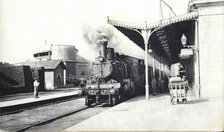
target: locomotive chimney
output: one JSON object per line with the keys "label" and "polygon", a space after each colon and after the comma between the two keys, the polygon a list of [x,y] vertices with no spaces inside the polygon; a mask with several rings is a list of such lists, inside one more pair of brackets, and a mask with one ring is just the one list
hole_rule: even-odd
{"label": "locomotive chimney", "polygon": [[114,49],[112,48],[107,48],[107,59],[112,60],[114,59]]}
{"label": "locomotive chimney", "polygon": [[97,42],[100,46],[100,51],[99,51],[101,56],[105,58],[107,58],[107,52],[108,38],[105,36],[101,36],[99,40],[97,40]]}
{"label": "locomotive chimney", "polygon": [[115,52],[114,55],[115,58],[119,58],[119,53],[117,52]]}

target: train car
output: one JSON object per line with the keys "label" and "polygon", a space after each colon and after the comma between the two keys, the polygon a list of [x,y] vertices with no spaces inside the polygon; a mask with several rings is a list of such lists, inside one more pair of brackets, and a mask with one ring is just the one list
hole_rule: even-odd
{"label": "train car", "polygon": [[107,48],[107,41],[103,39],[97,42],[100,46],[100,54],[92,64],[91,71],[91,75],[92,75],[87,81],[86,87],[84,88],[85,102],[86,106],[91,106],[91,104],[96,103],[97,105],[102,103],[106,103],[112,106],[116,105],[118,103],[139,93],[143,93],[144,91],[144,70],[144,61],[136,58],[125,55],[119,55],[115,53],[113,48]]}
{"label": "train car", "polygon": [[131,80],[135,83],[133,83],[135,88],[134,88],[132,92],[133,92],[132,95],[143,94],[145,89],[144,87],[145,81],[145,69],[144,60],[135,58],[127,55],[119,55],[120,60],[127,64],[127,75],[128,73],[127,77],[132,79]]}

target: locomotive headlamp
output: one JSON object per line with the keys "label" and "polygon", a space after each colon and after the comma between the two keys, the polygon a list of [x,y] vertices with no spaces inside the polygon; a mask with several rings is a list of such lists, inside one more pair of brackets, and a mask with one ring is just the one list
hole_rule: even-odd
{"label": "locomotive headlamp", "polygon": [[109,91],[111,95],[115,95],[116,91],[116,89],[112,88],[114,89],[112,89]]}

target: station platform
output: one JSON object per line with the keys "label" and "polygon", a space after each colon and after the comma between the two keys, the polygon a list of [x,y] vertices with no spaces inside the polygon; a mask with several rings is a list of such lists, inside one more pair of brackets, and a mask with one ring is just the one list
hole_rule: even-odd
{"label": "station platform", "polygon": [[169,94],[161,94],[154,96],[149,96],[149,100],[145,100],[145,96],[139,96],[126,101],[115,106],[105,111],[67,129],[62,132],[90,131],[224,131],[224,98],[218,98],[200,99],[191,95],[194,95],[189,93],[192,91],[189,91],[188,101],[186,104],[182,103],[174,105],[170,104],[170,98]]}
{"label": "station platform", "polygon": [[14,109],[19,107],[23,107],[31,105],[40,104],[46,102],[52,101],[55,100],[59,100],[63,98],[71,97],[80,95],[81,93],[81,92],[80,88],[60,88],[52,90],[48,91],[45,91],[39,92],[39,98],[34,98],[33,96],[33,92],[29,93],[21,93],[10,95],[1,96],[0,99],[0,112],[6,112],[9,110]]}

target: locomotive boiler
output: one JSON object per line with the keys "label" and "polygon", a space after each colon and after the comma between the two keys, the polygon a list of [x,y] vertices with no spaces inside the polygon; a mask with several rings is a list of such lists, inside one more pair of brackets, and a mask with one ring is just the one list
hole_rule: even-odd
{"label": "locomotive boiler", "polygon": [[110,104],[108,105],[113,106],[122,101],[133,96],[137,93],[141,93],[142,90],[143,92],[143,86],[140,85],[144,84],[144,76],[143,69],[144,65],[143,60],[142,60],[132,57],[124,55],[120,55],[117,53],[115,53],[113,48],[107,48],[108,42],[107,38],[103,38],[96,42],[99,44],[100,48],[100,54],[92,64],[91,71],[91,75],[92,75],[87,81],[87,82],[86,86],[84,90],[85,98],[85,103],[88,107],[89,106],[94,103],[98,104],[105,103]]}

